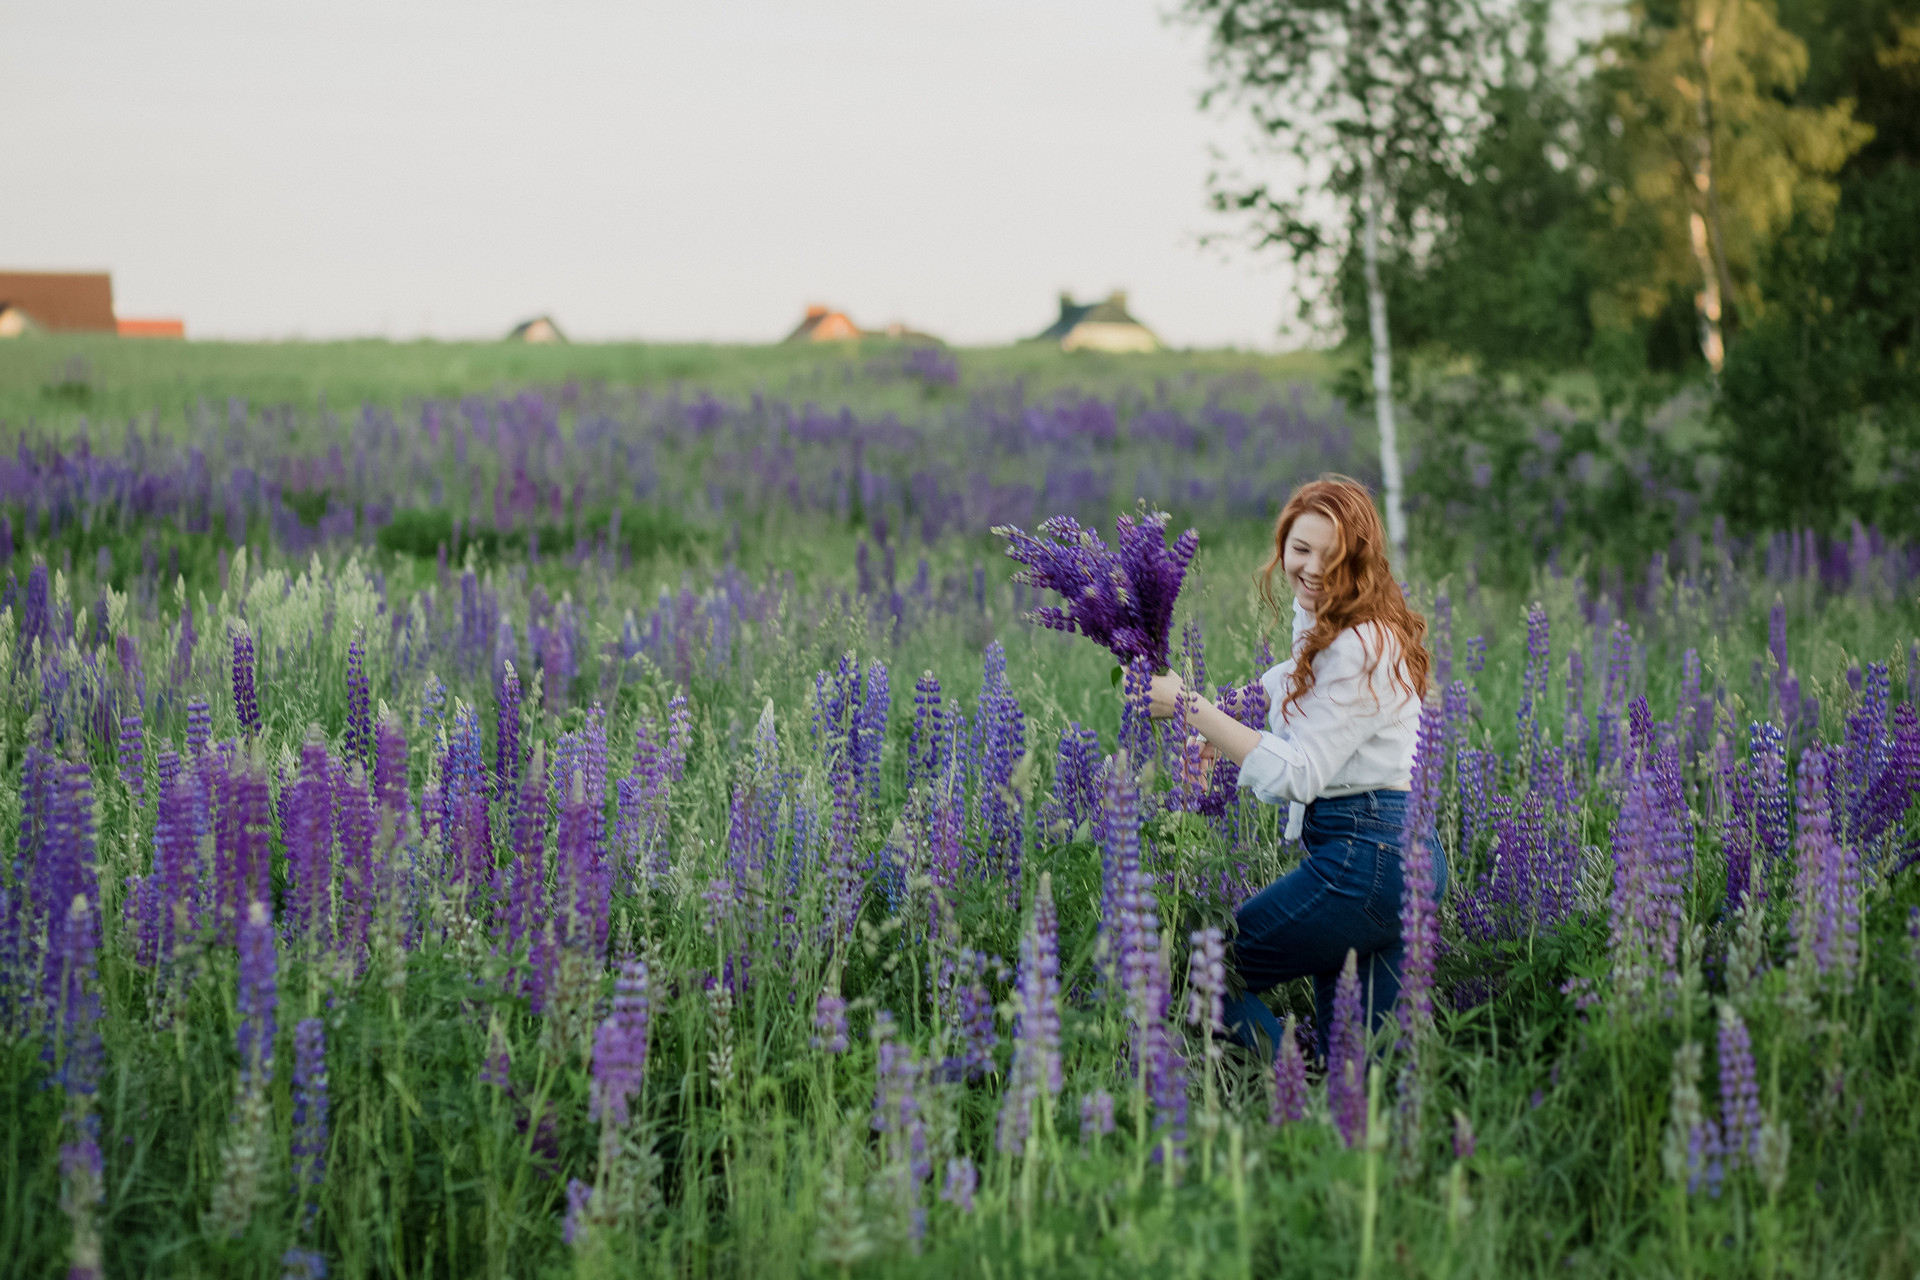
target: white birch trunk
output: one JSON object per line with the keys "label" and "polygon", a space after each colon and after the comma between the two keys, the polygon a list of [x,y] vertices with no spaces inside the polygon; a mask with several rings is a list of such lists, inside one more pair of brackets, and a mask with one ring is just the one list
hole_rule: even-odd
{"label": "white birch trunk", "polygon": [[1407,532],[1403,501],[1403,484],[1392,395],[1391,360],[1386,296],[1382,287],[1379,269],[1379,221],[1383,192],[1376,162],[1369,148],[1364,156],[1362,249],[1372,351],[1372,377],[1379,437],[1387,531],[1399,571],[1406,572]]}
{"label": "white birch trunk", "polygon": [[1702,354],[1716,378],[1722,371],[1725,357],[1724,320],[1726,274],[1714,169],[1714,127],[1712,109],[1712,65],[1718,8],[1704,8],[1696,15],[1697,49],[1701,78],[1694,97],[1699,132],[1693,176],[1699,207],[1689,215],[1689,240],[1702,276],[1702,288],[1696,295],[1696,310],[1700,325]]}

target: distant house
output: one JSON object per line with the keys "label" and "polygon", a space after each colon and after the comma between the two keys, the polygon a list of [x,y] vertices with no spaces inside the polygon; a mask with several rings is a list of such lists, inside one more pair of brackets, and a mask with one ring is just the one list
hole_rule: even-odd
{"label": "distant house", "polygon": [[1054,323],[1035,337],[1034,341],[1057,341],[1064,351],[1089,350],[1112,352],[1149,352],[1160,349],[1163,345],[1155,334],[1128,312],[1126,291],[1114,291],[1104,302],[1077,304],[1067,292],[1059,295],[1060,315]]}
{"label": "distant house", "polygon": [[535,344],[566,343],[567,339],[557,324],[550,316],[542,315],[522,322],[514,327],[507,336],[507,340]]}
{"label": "distant house", "polygon": [[109,273],[0,272],[0,317],[11,316],[0,331],[11,330],[6,336],[15,336],[29,326],[55,332],[117,332]]}
{"label": "distant house", "polygon": [[815,304],[807,306],[804,319],[783,341],[790,343],[813,342],[856,341],[864,336],[863,331],[843,312],[831,309],[823,305]]}

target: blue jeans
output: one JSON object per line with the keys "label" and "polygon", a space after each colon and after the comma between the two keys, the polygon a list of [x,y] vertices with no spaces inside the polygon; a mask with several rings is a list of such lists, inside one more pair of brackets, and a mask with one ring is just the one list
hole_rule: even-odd
{"label": "blue jeans", "polygon": [[[1316,1029],[1321,1057],[1326,1057],[1337,980],[1349,950],[1356,951],[1363,998],[1374,1029],[1393,1009],[1398,997],[1403,950],[1400,925],[1402,878],[1401,842],[1408,792],[1375,790],[1309,803],[1302,835],[1307,857],[1294,871],[1247,900],[1236,914],[1237,931],[1228,952],[1246,991],[1226,1005],[1225,1020],[1233,1039],[1270,1060],[1284,1030],[1258,995],[1288,981],[1310,975],[1314,980]],[[1447,868],[1444,852],[1430,836],[1428,846],[1434,868],[1437,901],[1445,892]]]}

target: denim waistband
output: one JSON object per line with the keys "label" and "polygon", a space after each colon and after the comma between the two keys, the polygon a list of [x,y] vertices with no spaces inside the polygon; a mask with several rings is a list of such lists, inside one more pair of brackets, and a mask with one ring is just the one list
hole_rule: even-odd
{"label": "denim waistband", "polygon": [[1333,797],[1320,797],[1307,805],[1308,818],[1345,814],[1383,816],[1391,809],[1396,817],[1402,811],[1410,796],[1410,791],[1395,789],[1380,788]]}

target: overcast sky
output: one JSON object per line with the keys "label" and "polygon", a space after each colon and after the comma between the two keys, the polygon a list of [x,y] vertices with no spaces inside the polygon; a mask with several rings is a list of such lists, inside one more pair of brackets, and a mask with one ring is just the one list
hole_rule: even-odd
{"label": "overcast sky", "polygon": [[201,0],[156,4],[0,0],[0,151],[8,178],[0,212],[0,269],[111,268],[121,315],[184,315],[192,336],[491,336],[544,311],[576,337],[764,341],[782,336],[810,301],[843,307],[863,326],[902,320],[960,343],[1009,342],[1051,322],[1061,289],[1088,297],[1127,287],[1135,313],[1176,346],[1274,347],[1294,304],[1279,263],[1200,247],[1211,149],[1244,141],[1235,122],[1197,111],[1206,66],[1199,32],[1164,19],[1175,0],[550,0],[544,3]]}

